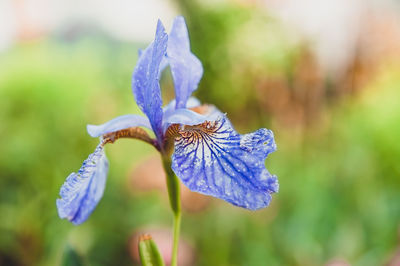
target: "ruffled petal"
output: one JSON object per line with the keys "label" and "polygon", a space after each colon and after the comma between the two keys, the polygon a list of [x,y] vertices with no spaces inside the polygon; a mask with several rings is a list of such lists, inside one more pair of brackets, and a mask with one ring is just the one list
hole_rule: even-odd
{"label": "ruffled petal", "polygon": [[103,124],[99,125],[87,125],[87,130],[90,136],[95,137],[99,137],[105,134],[125,129],[132,127],[145,127],[151,129],[151,124],[147,117],[139,115],[124,115],[115,118]]}
{"label": "ruffled petal", "polygon": [[99,144],[93,153],[84,161],[82,166],[77,173],[71,173],[67,178],[60,190],[61,199],[57,199],[56,203],[58,210],[59,217],[68,219],[71,222],[76,225],[80,224],[86,221],[97,205],[103,195],[108,171],[108,161],[105,155],[103,147]]}
{"label": "ruffled petal", "polygon": [[145,113],[149,120],[153,130],[160,143],[162,140],[162,119],[163,115],[162,108],[162,103],[159,80],[159,71],[161,62],[166,53],[167,47],[168,37],[162,24],[160,21],[158,21],[155,38],[155,40],[144,50],[139,58],[132,77],[132,89],[137,103],[141,110]]}
{"label": "ruffled petal", "polygon": [[175,138],[175,149],[172,159],[172,169],[185,185],[193,191],[219,198],[238,206],[253,210],[259,209],[268,206],[271,199],[271,194],[277,192],[279,187],[277,177],[269,173],[265,167],[264,161],[268,154],[276,150],[274,139],[272,131],[265,129],[260,129],[252,134],[240,135],[235,131],[226,117],[222,116],[218,121],[208,122],[195,126],[187,126],[179,131],[179,136]]}
{"label": "ruffled petal", "polygon": [[185,108],[188,99],[192,93],[192,92],[196,90],[199,82],[203,74],[203,68],[199,59],[191,53],[188,31],[183,17],[180,16],[175,18],[169,37],[167,52],[167,56],[174,82],[176,99],[176,109]]}

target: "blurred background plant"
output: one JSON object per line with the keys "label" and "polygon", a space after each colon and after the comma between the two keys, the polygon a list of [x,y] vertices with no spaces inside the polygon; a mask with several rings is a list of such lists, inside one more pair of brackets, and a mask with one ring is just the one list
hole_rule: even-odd
{"label": "blurred background plant", "polygon": [[[84,128],[87,123],[102,123],[118,115],[139,112],[130,95],[130,77],[137,58],[136,51],[151,40],[157,18],[161,18],[168,28],[175,14],[182,13],[188,22],[193,52],[203,61],[205,73],[196,94],[201,101],[213,103],[228,114],[241,134],[265,126],[275,132],[278,149],[267,161],[268,169],[279,177],[281,188],[268,209],[252,212],[232,207],[222,201],[183,191],[184,210],[182,234],[184,255],[182,265],[399,265],[400,187],[400,103],[400,28],[399,3],[395,1],[320,1],[316,0],[254,1],[237,0],[201,1],[96,1],[5,0],[0,3],[0,212],[0,265],[60,265],[66,245],[70,245],[90,265],[138,265],[135,237],[142,232],[154,232],[156,242],[165,243],[170,236],[162,230],[171,224],[163,176],[155,151],[140,142],[120,140],[124,145],[107,146],[107,153],[112,165],[104,198],[88,221],[78,228],[58,218],[55,205],[60,186],[71,171],[76,171],[97,142],[88,136]],[[164,99],[174,98],[171,78],[166,74],[162,81]]]}

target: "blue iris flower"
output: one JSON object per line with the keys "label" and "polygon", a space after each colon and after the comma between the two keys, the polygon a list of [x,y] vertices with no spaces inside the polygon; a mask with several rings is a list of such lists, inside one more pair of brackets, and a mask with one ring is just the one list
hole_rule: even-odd
{"label": "blue iris flower", "polygon": [[[102,125],[88,125],[87,130],[92,137],[100,137],[100,144],[84,163],[79,171],[70,175],[62,186],[60,193],[61,199],[56,199],[59,216],[77,224],[84,222],[95,208],[103,194],[108,168],[108,162],[104,152],[104,145],[124,137],[141,139],[151,144],[164,155],[170,156],[172,169],[179,178],[190,190],[222,199],[234,205],[254,210],[268,206],[271,199],[271,194],[277,192],[279,187],[277,177],[269,173],[264,162],[267,156],[276,149],[272,130],[261,129],[249,134],[241,135],[236,132],[225,115],[212,105],[201,105],[199,101],[190,95],[196,90],[203,73],[202,65],[198,58],[191,53],[188,32],[183,17],[176,17],[170,35],[166,33],[162,23],[158,22],[154,41],[144,50],[140,52],[139,58],[132,77],[132,88],[137,104],[146,116],[136,115],[122,115]],[[160,90],[159,77],[166,66],[170,67],[174,84],[176,98],[163,108]],[[156,139],[151,138],[142,128],[152,129]]]}

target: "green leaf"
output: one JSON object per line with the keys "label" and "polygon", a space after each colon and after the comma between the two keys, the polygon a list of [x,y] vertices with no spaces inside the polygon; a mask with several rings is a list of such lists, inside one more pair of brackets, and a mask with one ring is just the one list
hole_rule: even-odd
{"label": "green leaf", "polygon": [[61,265],[64,266],[83,266],[84,264],[82,259],[80,255],[69,245],[67,245],[64,251],[63,257]]}
{"label": "green leaf", "polygon": [[142,265],[145,266],[164,266],[164,263],[156,245],[151,236],[144,234],[146,235],[142,235],[139,239],[139,253]]}

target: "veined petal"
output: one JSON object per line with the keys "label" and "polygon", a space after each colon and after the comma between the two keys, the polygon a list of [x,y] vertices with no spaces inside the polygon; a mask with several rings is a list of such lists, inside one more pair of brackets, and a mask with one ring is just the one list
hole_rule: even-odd
{"label": "veined petal", "polygon": [[168,115],[164,115],[163,122],[163,126],[164,132],[165,132],[169,125],[173,124],[192,125],[197,125],[202,123],[206,121],[208,117],[195,112],[188,109],[177,109],[173,111],[166,114]]}
{"label": "veined petal", "polygon": [[190,97],[187,103],[187,109],[174,109],[175,100],[171,101],[164,109],[163,126],[164,132],[166,132],[169,126],[173,124],[178,124],[184,126],[188,126],[197,125],[201,124],[206,121],[213,121],[224,115],[221,111],[218,110],[215,106],[211,105],[200,105],[200,101],[194,97]]}
{"label": "veined petal", "polygon": [[169,37],[167,52],[167,56],[170,66],[174,82],[176,99],[176,109],[185,108],[188,99],[192,93],[192,92],[196,90],[199,82],[203,74],[203,70],[201,62],[196,56],[191,53],[188,31],[183,17],[180,16],[175,18]]}
{"label": "veined petal", "polygon": [[235,131],[226,117],[222,116],[219,120],[212,122],[206,122],[200,125],[185,127],[179,131],[179,136],[175,138],[175,149],[172,159],[172,169],[185,185],[193,191],[219,198],[238,206],[253,210],[268,206],[271,199],[271,194],[277,192],[279,187],[277,177],[269,173],[265,167],[264,161],[268,154],[276,150],[272,131],[265,129],[260,129],[252,134],[240,135]]}
{"label": "veined petal", "polygon": [[103,124],[99,125],[87,125],[87,130],[90,136],[95,137],[99,137],[105,134],[125,129],[132,127],[140,127],[138,126],[145,127],[151,129],[151,124],[147,117],[139,115],[124,115],[115,118]]}
{"label": "veined petal", "polygon": [[158,21],[155,38],[155,40],[144,50],[139,58],[132,77],[132,89],[137,103],[141,110],[145,113],[149,120],[153,130],[159,141],[162,141],[162,118],[163,114],[162,109],[162,103],[159,80],[159,71],[161,62],[166,53],[167,47],[168,37],[162,24],[160,21]]}
{"label": "veined petal", "polygon": [[87,219],[95,208],[103,195],[108,169],[108,161],[105,155],[103,147],[99,144],[93,153],[84,161],[82,166],[77,173],[71,173],[67,178],[60,190],[61,199],[57,199],[56,203],[58,210],[59,217],[67,219],[76,225],[80,224],[87,220]]}

